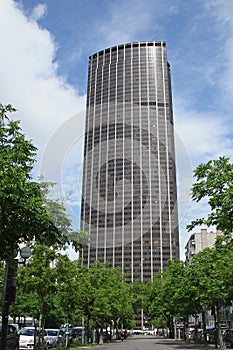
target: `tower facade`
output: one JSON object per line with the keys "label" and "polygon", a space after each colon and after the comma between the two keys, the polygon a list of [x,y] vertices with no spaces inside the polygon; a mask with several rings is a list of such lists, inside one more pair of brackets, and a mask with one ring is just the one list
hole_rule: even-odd
{"label": "tower facade", "polygon": [[108,262],[110,267],[121,266],[123,272],[128,274],[130,280],[146,281],[152,279],[155,273],[167,267],[168,259],[179,259],[179,245],[176,180],[173,119],[170,73],[169,65],[167,61],[165,42],[136,42],[112,47],[94,54],[89,59],[88,85],[86,119],[81,218],[81,229],[90,234],[90,241],[82,251],[83,265],[91,266],[94,261]]}

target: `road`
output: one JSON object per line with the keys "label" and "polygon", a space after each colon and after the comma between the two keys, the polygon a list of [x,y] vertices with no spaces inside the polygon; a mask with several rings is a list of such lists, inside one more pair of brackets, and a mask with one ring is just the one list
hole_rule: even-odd
{"label": "road", "polygon": [[[94,349],[103,350],[183,350],[187,349],[192,350],[203,350],[203,345],[191,344],[187,344],[182,341],[177,341],[169,339],[147,336],[134,336],[122,341],[117,341],[113,343],[106,343],[102,345],[97,345]],[[210,346],[209,349],[213,349],[215,347]],[[209,348],[204,348],[207,349]]]}

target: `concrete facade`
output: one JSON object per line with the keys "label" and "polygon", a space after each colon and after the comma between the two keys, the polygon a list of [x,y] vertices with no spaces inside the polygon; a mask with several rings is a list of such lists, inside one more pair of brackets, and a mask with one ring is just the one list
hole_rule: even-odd
{"label": "concrete facade", "polygon": [[222,235],[222,232],[217,230],[216,232],[210,231],[208,233],[207,229],[201,229],[200,232],[192,233],[185,247],[185,251],[186,263],[190,263],[191,260],[194,255],[208,247],[211,248],[214,246],[217,236]]}

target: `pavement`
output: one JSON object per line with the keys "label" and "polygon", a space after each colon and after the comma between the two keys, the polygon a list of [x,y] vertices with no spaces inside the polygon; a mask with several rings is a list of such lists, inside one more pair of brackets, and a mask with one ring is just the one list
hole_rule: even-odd
{"label": "pavement", "polygon": [[[179,340],[167,339],[154,336],[137,336],[133,335],[135,336],[129,337],[123,341],[119,340],[111,343],[106,343],[92,347],[97,350],[187,350],[207,350],[211,349],[212,350],[216,348],[213,344],[208,344],[205,348],[203,344],[199,344],[188,342],[184,342],[183,340]],[[86,347],[82,347],[82,349],[86,349]]]}

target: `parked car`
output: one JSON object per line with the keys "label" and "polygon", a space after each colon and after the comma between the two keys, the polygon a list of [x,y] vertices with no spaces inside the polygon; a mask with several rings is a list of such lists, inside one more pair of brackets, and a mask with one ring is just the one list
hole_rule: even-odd
{"label": "parked car", "polygon": [[232,349],[233,347],[233,329],[227,329],[224,334],[223,339],[226,345],[229,345]]}
{"label": "parked car", "polygon": [[46,329],[47,335],[47,343],[49,348],[58,347],[60,347],[64,345],[65,343],[65,335],[63,330],[55,329]]}
{"label": "parked car", "polygon": [[[10,325],[9,323],[7,330],[6,346],[6,350],[18,350],[19,348],[19,336],[17,330],[17,329],[14,325]],[[1,340],[1,331],[2,325],[0,325],[0,342]]]}
{"label": "parked car", "polygon": [[[36,346],[38,345],[39,339],[39,333],[37,329],[36,331],[35,328],[36,327],[23,327],[19,332],[19,350],[24,350],[33,349],[34,347],[34,340],[36,340]],[[44,349],[47,350],[48,346],[47,341],[47,333],[48,332],[44,331]],[[35,330],[36,332],[36,334],[35,335]]]}
{"label": "parked car", "polygon": [[66,337],[68,337],[68,345],[69,347],[72,342],[74,338],[76,338],[75,330],[73,328],[69,328],[68,330],[68,334],[67,335],[67,330],[65,327],[61,329],[64,333],[65,342],[66,344]]}

